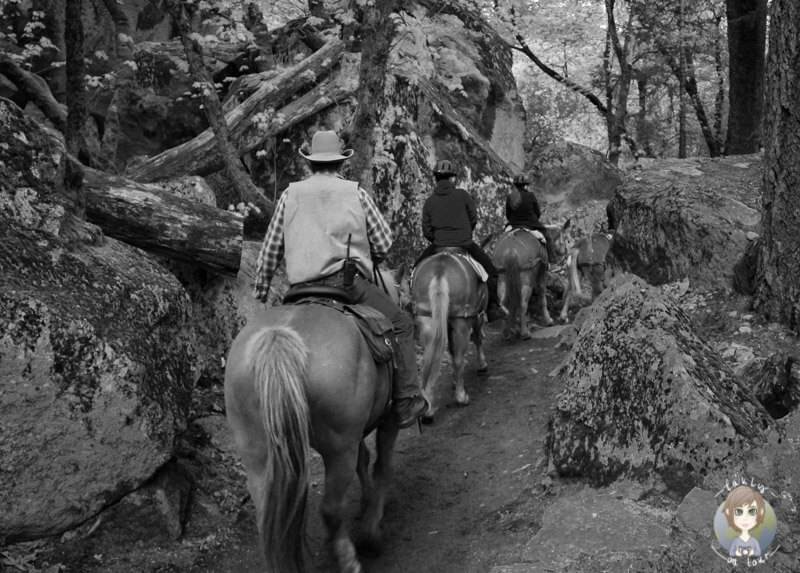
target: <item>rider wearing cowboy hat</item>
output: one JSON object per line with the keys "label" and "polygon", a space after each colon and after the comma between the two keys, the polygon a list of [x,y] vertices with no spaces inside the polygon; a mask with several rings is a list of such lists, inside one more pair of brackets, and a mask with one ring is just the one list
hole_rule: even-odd
{"label": "rider wearing cowboy hat", "polygon": [[541,214],[541,208],[534,194],[526,188],[530,181],[526,174],[519,174],[514,177],[513,182],[515,189],[507,196],[505,210],[508,225],[540,231],[545,237],[549,263],[556,262],[556,256],[548,229],[540,220]]}
{"label": "rider wearing cowboy hat", "polygon": [[[293,285],[300,283],[320,283],[344,290],[353,301],[371,306],[386,316],[392,323],[395,337],[392,341],[398,361],[393,390],[394,407],[401,427],[408,427],[428,408],[427,401],[422,397],[417,372],[413,335],[413,324],[409,316],[395,304],[383,290],[366,278],[373,276],[373,261],[382,261],[393,242],[391,229],[370,196],[357,182],[345,180],[337,173],[343,162],[352,156],[353,149],[342,150],[338,135],[333,131],[317,131],[312,138],[310,154],[300,153],[308,162],[312,173],[307,179],[290,184],[278,201],[258,258],[254,294],[259,301],[266,302],[271,282],[281,258],[285,258],[287,279]],[[351,285],[345,285],[343,271],[348,252],[358,271]]]}
{"label": "rider wearing cowboy hat", "polygon": [[478,222],[473,199],[467,191],[455,187],[456,174],[452,163],[447,160],[441,160],[435,165],[434,176],[437,182],[433,194],[428,197],[423,207],[422,219],[423,235],[430,243],[419,256],[414,266],[427,257],[433,255],[438,247],[461,247],[483,266],[489,276],[487,280],[488,299],[487,318],[492,322],[505,316],[497,295],[498,273],[489,256],[473,241],[472,232]]}

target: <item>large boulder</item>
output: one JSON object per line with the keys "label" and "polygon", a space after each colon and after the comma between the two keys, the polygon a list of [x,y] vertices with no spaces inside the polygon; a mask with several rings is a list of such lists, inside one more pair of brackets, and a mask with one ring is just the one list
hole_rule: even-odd
{"label": "large boulder", "polygon": [[640,170],[632,171],[609,204],[608,211],[617,232],[612,253],[623,268],[640,276],[655,285],[671,282],[688,277],[694,285],[707,288],[732,288],[735,266],[745,253],[748,242],[758,231],[761,217],[760,202],[763,169],[760,156],[737,156],[724,158],[700,158],[652,161]]}
{"label": "large boulder", "polygon": [[605,156],[598,151],[582,145],[566,141],[559,141],[546,147],[531,160],[526,170],[530,175],[532,183],[530,187],[542,204],[544,218],[550,223],[563,222],[567,217],[572,220],[570,235],[576,238],[587,235],[607,227],[606,206],[616,190],[623,182],[623,174],[621,170],[606,160]]}
{"label": "large boulder", "polygon": [[56,534],[78,524],[148,480],[173,454],[176,437],[185,424],[194,381],[194,350],[192,334],[184,327],[191,310],[189,297],[175,278],[140,251],[108,238],[103,246],[66,250],[51,234],[24,228],[9,218],[0,222],[0,481],[0,539],[24,539]]}
{"label": "large boulder", "polygon": [[769,424],[770,418],[763,406],[742,386],[727,364],[695,334],[691,321],[672,299],[632,274],[616,276],[591,308],[582,311],[575,326],[577,333],[573,347],[559,374],[565,386],[552,416],[548,446],[551,461],[559,475],[586,476],[594,483],[606,484],[623,475],[645,480],[656,474],[672,490],[685,494],[704,474],[745,451]]}

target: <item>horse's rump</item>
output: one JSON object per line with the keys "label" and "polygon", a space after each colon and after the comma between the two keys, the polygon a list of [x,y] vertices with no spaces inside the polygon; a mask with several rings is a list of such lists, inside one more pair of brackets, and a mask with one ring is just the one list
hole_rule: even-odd
{"label": "horse's rump", "polygon": [[505,261],[509,259],[510,253],[515,253],[519,271],[533,270],[537,263],[546,261],[546,247],[531,233],[525,229],[513,229],[502,234],[495,245],[493,253],[493,259],[499,273],[504,273],[506,269]]}
{"label": "horse's rump", "polygon": [[486,288],[473,265],[462,256],[448,252],[441,252],[424,259],[415,270],[411,283],[411,295],[413,302],[413,313],[418,316],[431,316],[432,308],[429,287],[434,280],[446,281],[448,285],[448,317],[470,317],[475,316],[483,310],[487,299]]}
{"label": "horse's rump", "polygon": [[592,265],[600,265],[605,264],[607,255],[611,248],[612,244],[612,237],[603,233],[595,233],[578,239],[573,245],[571,251],[577,251],[577,257],[576,264],[580,267]]}

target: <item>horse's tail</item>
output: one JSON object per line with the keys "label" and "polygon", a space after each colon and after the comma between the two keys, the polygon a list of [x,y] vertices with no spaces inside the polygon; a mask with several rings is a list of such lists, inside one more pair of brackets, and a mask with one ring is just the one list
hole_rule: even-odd
{"label": "horse's tail", "polygon": [[567,259],[567,263],[568,269],[567,269],[569,285],[568,286],[571,291],[578,297],[582,297],[583,295],[579,278],[577,265],[579,254],[579,249],[574,249],[570,251]]}
{"label": "horse's tail", "polygon": [[506,299],[504,303],[509,312],[509,317],[514,317],[518,316],[520,309],[522,293],[521,278],[521,268],[516,250],[510,249],[505,254],[503,258],[503,264],[506,276]]}
{"label": "horse's tail", "polygon": [[449,283],[445,277],[434,277],[428,288],[428,297],[430,302],[433,327],[433,335],[432,342],[424,350],[422,361],[422,370],[423,388],[428,389],[439,376],[444,352],[448,344],[448,323],[450,292]]}
{"label": "horse's tail", "polygon": [[310,414],[304,387],[308,354],[308,349],[298,333],[288,326],[266,327],[256,334],[251,343],[251,356],[255,357],[254,369],[256,391],[260,405],[269,453],[261,483],[253,485],[263,493],[253,502],[264,505],[257,511],[262,517],[259,529],[268,571],[299,573],[306,571],[307,545],[305,535],[306,508],[308,492],[307,475],[307,458],[310,447],[309,430]]}

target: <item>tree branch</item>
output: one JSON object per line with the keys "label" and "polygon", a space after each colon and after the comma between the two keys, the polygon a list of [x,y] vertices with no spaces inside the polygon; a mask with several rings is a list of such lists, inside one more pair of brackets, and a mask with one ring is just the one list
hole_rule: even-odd
{"label": "tree branch", "polygon": [[546,74],[571,90],[584,96],[594,105],[601,114],[605,116],[608,112],[607,107],[588,89],[564,77],[556,71],[548,66],[537,57],[528,46],[521,34],[517,33],[514,38],[519,42],[519,46],[512,46],[512,48],[521,52],[527,56],[538,67]]}

